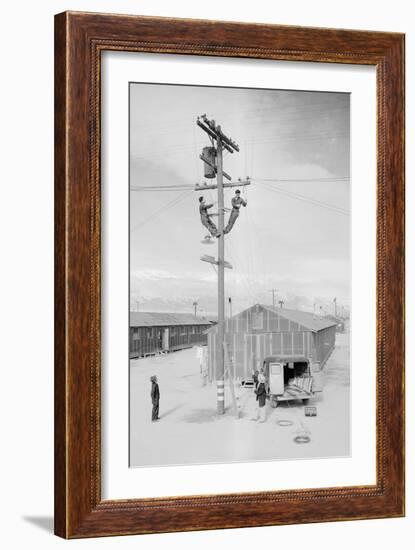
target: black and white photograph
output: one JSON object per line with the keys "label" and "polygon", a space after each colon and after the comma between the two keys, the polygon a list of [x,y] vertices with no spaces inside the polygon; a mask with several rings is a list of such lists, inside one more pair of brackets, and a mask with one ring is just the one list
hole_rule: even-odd
{"label": "black and white photograph", "polygon": [[405,1],[371,3],[354,0],[338,5],[327,0],[274,2],[84,0],[15,1],[2,3],[2,84],[0,91],[2,142],[0,221],[2,239],[1,306],[1,545],[4,550],[60,550],[64,547],[85,550],[253,550],[346,550],[369,547],[384,550],[415,539],[415,368],[415,154],[415,71],[415,28],[412,3]]}
{"label": "black and white photograph", "polygon": [[130,468],[181,465],[350,457],[350,336],[351,328],[350,149],[350,94],[336,92],[199,86],[131,82],[129,86],[129,267],[129,462]]}

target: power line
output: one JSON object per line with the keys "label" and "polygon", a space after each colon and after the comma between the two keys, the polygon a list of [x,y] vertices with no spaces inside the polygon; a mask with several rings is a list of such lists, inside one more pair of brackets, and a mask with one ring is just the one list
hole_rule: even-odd
{"label": "power line", "polygon": [[326,182],[339,181],[350,181],[350,177],[342,176],[334,176],[336,177],[306,178],[287,178],[283,179],[279,178],[251,178],[258,182],[271,182],[282,183],[289,182],[287,183],[306,182],[321,182],[328,181]]}
{"label": "power line", "polygon": [[[328,101],[318,103],[302,103],[287,107],[287,113],[278,113],[278,123],[290,123],[304,120],[310,118],[314,118],[316,114],[321,113],[327,114],[328,112],[332,115],[338,113],[343,113],[347,114],[348,110],[343,107],[328,105]],[[244,121],[248,121],[244,125],[245,129],[264,125],[261,119],[261,113],[263,113],[262,118],[270,113],[270,107],[263,108],[247,109],[233,113],[217,111],[215,115],[223,120],[226,126],[232,126],[232,122],[236,119],[243,117]],[[182,121],[182,117],[161,124],[155,125],[153,120],[148,122],[140,120],[140,129],[144,131],[146,135],[151,134],[151,129],[154,129],[153,133],[158,135],[162,132],[168,134],[173,134],[177,135],[177,131],[189,127],[188,123]],[[320,110],[313,107],[322,107]],[[289,111],[294,109],[294,113]],[[302,106],[306,109],[301,110]],[[269,120],[269,115],[266,119]]]}
{"label": "power line", "polygon": [[264,183],[256,182],[263,184],[264,188],[272,192],[293,198],[307,203],[312,204],[343,215],[348,216],[350,215],[350,212],[346,210],[324,202],[316,200],[306,196],[284,190],[278,188],[272,187]]}
{"label": "power line", "polygon": [[[267,145],[289,141],[315,141],[338,138],[349,138],[349,133],[329,134],[325,132],[311,134],[298,133],[282,134],[276,135],[272,133],[267,137],[265,133],[265,139],[255,139],[245,142],[250,145]],[[159,156],[168,157],[166,156],[182,155],[186,154],[195,147],[192,142],[186,145],[183,144],[174,146],[171,145],[161,148],[147,150],[143,150],[140,155],[133,155],[133,158],[140,161],[150,157]],[[260,135],[264,136],[264,132]]]}
{"label": "power line", "polygon": [[241,282],[244,284],[247,291],[251,298],[254,302],[256,301],[255,292],[254,292],[250,282],[251,278],[244,273],[245,269],[244,270],[244,265],[240,257],[235,248],[230,247],[227,253],[229,256],[232,264],[235,268],[236,272],[238,272],[241,278]]}
{"label": "power line", "polygon": [[[305,196],[301,194],[272,186],[268,183],[273,182],[278,183],[301,182],[345,181],[349,178],[323,178],[281,179],[274,179],[268,178],[251,180],[260,184],[266,189],[272,192],[290,197],[317,206],[324,208],[343,215],[349,216],[350,212],[346,209]],[[195,187],[191,184],[186,184],[178,185],[150,186],[139,186],[129,188],[133,192],[142,192],[181,191],[185,191],[185,193],[174,199],[159,209],[150,217],[139,224],[133,231],[144,224],[166,208],[173,206],[188,194],[187,191],[191,191]]]}
{"label": "power line", "polygon": [[273,192],[311,204],[317,206],[321,207],[326,209],[346,216],[350,216],[350,212],[346,210],[336,206],[309,198],[299,194],[279,189],[276,189],[265,186],[265,188]]}
{"label": "power line", "polygon": [[[310,178],[250,178],[259,183],[301,183],[308,182],[313,183],[326,182],[345,182],[350,181],[350,178],[346,176],[336,176],[332,177]],[[133,192],[156,191],[161,191],[184,190],[191,189],[195,186],[192,184],[172,184],[174,185],[138,186],[131,186],[129,190]]]}
{"label": "power line", "polygon": [[186,191],[174,199],[170,201],[161,207],[143,221],[136,225],[131,231],[132,233],[149,222],[153,220],[157,217],[163,212],[175,206],[185,198],[192,194],[193,190],[189,191]]}
{"label": "power line", "polygon": [[129,190],[133,192],[150,191],[160,191],[189,190],[194,188],[194,184],[179,184],[175,185],[152,186],[131,186]]}

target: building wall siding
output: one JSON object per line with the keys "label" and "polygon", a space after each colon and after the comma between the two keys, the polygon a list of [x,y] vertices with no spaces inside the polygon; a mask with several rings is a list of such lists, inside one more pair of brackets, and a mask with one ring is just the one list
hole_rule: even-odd
{"label": "building wall siding", "polygon": [[[329,327],[316,332],[306,329],[297,322],[286,319],[259,306],[244,311],[225,322],[225,338],[228,348],[228,353],[234,364],[236,378],[248,377],[255,369],[260,368],[265,357],[273,355],[301,355],[320,362],[323,367],[335,345],[335,326]],[[216,378],[216,344],[217,338],[216,327],[208,331],[208,345],[209,351],[208,358],[209,376],[211,380]],[[262,313],[262,328],[255,328],[259,326],[259,313]]]}
{"label": "building wall siding", "polygon": [[[313,333],[302,331],[297,333],[290,332],[284,333],[273,332],[267,333],[225,333],[225,338],[228,348],[228,353],[234,364],[236,377],[241,378],[249,376],[255,370],[262,366],[262,362],[267,356],[276,355],[302,355],[306,357],[312,357],[313,353]],[[217,334],[212,330],[208,335],[208,361],[209,375],[211,379],[216,379],[216,356],[217,350],[216,346],[217,338]]]}
{"label": "building wall siding", "polygon": [[335,326],[329,327],[317,333],[313,334],[314,340],[314,350],[313,359],[320,361],[321,368],[322,366],[323,368],[335,346],[335,340],[336,328]]}
{"label": "building wall siding", "polygon": [[129,333],[130,335],[130,358],[136,358],[158,353],[163,351],[163,334],[165,329],[169,329],[169,351],[174,351],[191,347],[194,345],[203,345],[207,344],[207,336],[204,332],[212,326],[209,324],[205,325],[194,325],[151,327],[130,327]]}

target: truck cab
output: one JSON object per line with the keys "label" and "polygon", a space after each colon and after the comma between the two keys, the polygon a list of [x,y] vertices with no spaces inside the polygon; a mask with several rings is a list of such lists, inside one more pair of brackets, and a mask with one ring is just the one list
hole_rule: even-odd
{"label": "truck cab", "polygon": [[323,388],[323,380],[319,362],[303,356],[282,355],[280,356],[271,356],[264,359],[262,369],[266,379],[266,386],[272,407],[277,407],[279,402],[301,399],[305,405],[317,392],[322,392]]}

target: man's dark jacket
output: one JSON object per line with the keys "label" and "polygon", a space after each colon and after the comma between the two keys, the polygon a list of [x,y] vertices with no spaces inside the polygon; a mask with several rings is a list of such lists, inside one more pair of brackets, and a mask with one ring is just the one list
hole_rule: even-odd
{"label": "man's dark jacket", "polygon": [[266,393],[265,384],[260,382],[256,390],[256,400],[258,400],[258,403],[259,407],[264,407],[266,402]]}
{"label": "man's dark jacket", "polygon": [[151,395],[152,402],[158,402],[160,397],[160,393],[158,384],[154,382],[152,382]]}

